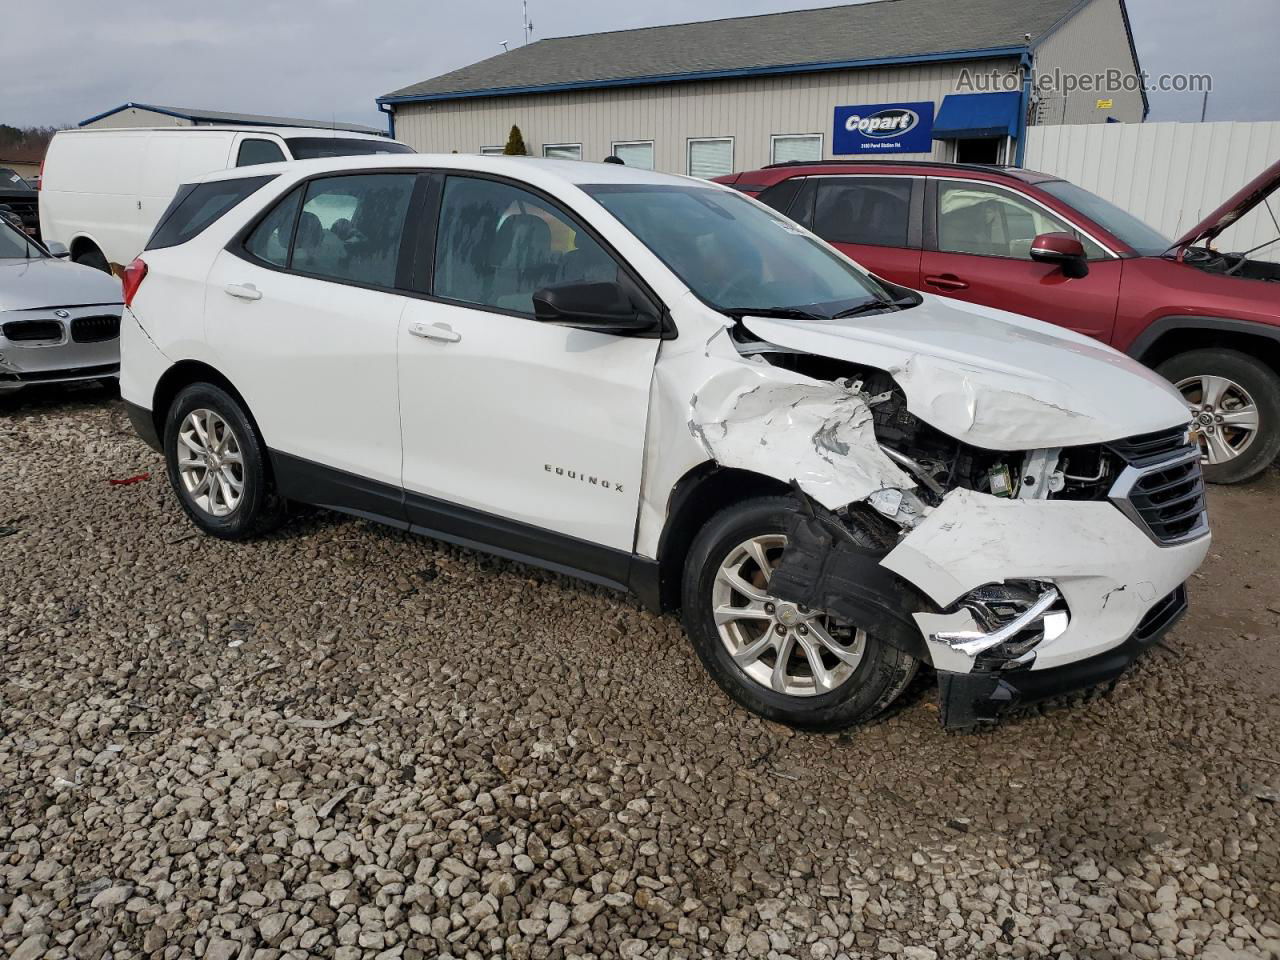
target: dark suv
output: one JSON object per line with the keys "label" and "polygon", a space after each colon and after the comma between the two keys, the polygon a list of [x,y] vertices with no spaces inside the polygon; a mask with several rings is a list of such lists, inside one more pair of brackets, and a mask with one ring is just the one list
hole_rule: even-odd
{"label": "dark suv", "polygon": [[1045,320],[1097,338],[1157,369],[1183,393],[1198,430],[1208,480],[1235,483],[1260,473],[1280,452],[1280,265],[1213,250],[1213,238],[1268,197],[1280,181],[1278,161],[1176,242],[1129,214],[1071,182],[1017,168],[918,162],[864,162],[785,163],[719,179],[789,216],[839,248],[875,274],[896,283]]}

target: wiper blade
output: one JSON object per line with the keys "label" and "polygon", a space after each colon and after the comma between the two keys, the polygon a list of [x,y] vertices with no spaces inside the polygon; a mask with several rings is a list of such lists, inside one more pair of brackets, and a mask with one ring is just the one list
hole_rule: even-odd
{"label": "wiper blade", "polygon": [[765,318],[812,320],[819,321],[828,321],[831,317],[796,307],[734,307],[722,309],[723,313],[736,319],[740,319],[747,316],[753,316]]}
{"label": "wiper blade", "polygon": [[877,311],[883,311],[887,312],[900,310],[907,304],[902,301],[895,301],[876,298],[859,304],[845,310],[840,311],[833,315],[832,319],[841,319]]}

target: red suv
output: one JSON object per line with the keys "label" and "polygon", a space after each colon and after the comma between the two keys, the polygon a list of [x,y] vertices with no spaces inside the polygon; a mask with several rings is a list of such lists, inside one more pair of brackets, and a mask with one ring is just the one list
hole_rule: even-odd
{"label": "red suv", "polygon": [[1123,210],[1070,182],[1023,169],[942,163],[866,161],[780,164],[719,179],[773,207],[841,249],[872,272],[898,284],[1035,317],[1093,336],[1159,370],[1183,393],[1199,433],[1208,480],[1235,483],[1260,473],[1280,452],[1280,265],[1212,250],[1213,238],[1268,197],[1280,182],[1279,161],[1176,242],[1170,240]]}

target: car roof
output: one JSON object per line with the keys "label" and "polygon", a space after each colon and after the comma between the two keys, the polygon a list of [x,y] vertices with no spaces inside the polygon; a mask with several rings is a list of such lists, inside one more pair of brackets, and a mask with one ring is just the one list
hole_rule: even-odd
{"label": "car roof", "polygon": [[398,153],[338,157],[255,165],[214,172],[197,179],[196,183],[236,178],[289,173],[304,177],[331,172],[345,173],[392,168],[397,170],[414,169],[442,169],[503,175],[532,182],[557,181],[567,185],[637,184],[683,186],[701,186],[711,189],[723,189],[720,185],[701,179],[666,174],[610,163],[515,156],[483,156],[460,154],[420,154]]}
{"label": "car roof", "polygon": [[957,176],[977,174],[1007,178],[1033,184],[1058,179],[1051,175],[1019,167],[999,165],[954,163],[925,160],[841,160],[791,161],[768,165],[756,171],[742,174],[739,178],[739,184],[747,182],[747,177],[754,181],[762,177],[770,184],[799,175],[811,175],[824,172],[863,172],[908,171],[922,174],[931,173],[943,176]]}

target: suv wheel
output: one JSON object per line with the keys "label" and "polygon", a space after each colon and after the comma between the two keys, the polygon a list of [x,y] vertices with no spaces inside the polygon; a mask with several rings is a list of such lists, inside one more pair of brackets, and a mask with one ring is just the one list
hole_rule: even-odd
{"label": "suv wheel", "polygon": [[1255,358],[1235,350],[1203,349],[1180,354],[1158,366],[1158,372],[1175,385],[1186,401],[1199,436],[1206,481],[1217,483],[1233,483],[1247,480],[1264,470],[1280,453],[1280,386],[1275,371]]}
{"label": "suv wheel", "polygon": [[[686,561],[683,583],[683,620],[700,660],[721,688],[739,704],[770,720],[810,730],[834,730],[869,720],[888,707],[912,679],[919,663],[914,658],[866,633],[856,626],[773,598],[767,584],[786,544],[785,525],[797,504],[789,497],[761,497],[730,506],[712,518],[696,537]],[[867,546],[879,546],[870,531],[854,529]]]}
{"label": "suv wheel", "polygon": [[184,388],[173,401],[166,420],[164,443],[169,479],[186,513],[203,532],[227,540],[247,539],[277,524],[282,506],[274,492],[265,449],[254,425],[236,400],[218,386],[200,382]]}

